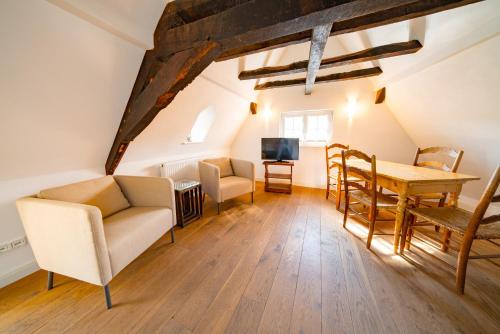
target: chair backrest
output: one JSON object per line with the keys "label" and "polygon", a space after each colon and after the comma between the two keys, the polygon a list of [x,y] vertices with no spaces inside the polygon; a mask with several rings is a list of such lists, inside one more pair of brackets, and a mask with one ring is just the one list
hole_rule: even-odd
{"label": "chair backrest", "polygon": [[341,150],[345,150],[349,149],[349,145],[345,145],[338,143],[333,143],[333,144],[325,146],[326,160],[327,175],[330,175],[330,170],[335,168],[339,168],[340,170],[340,166],[337,162],[332,162],[332,159],[338,158],[339,160],[341,157]]}
{"label": "chair backrest", "polygon": [[483,218],[489,206],[492,202],[496,202],[500,195],[495,195],[496,191],[497,191],[500,184],[500,164],[496,169],[489,181],[487,186],[481,197],[479,202],[474,211],[470,221],[466,232],[466,236],[474,236],[480,224],[487,224],[496,222],[500,222],[500,215],[494,215],[489,217]]}
{"label": "chair backrest", "polygon": [[[362,191],[371,198],[372,203],[371,208],[375,210],[376,209],[377,197],[376,170],[376,159],[375,155],[369,156],[361,151],[355,150],[343,150],[341,154],[342,156],[342,166],[345,190],[347,197],[351,187],[352,188]],[[370,173],[364,170],[349,164],[348,159],[357,158],[370,164],[371,166]],[[353,176],[360,180],[358,181],[350,181],[347,176]],[[360,184],[364,181],[365,185]]]}
{"label": "chair backrest", "polygon": [[[417,148],[417,149],[413,165],[415,166],[426,167],[451,172],[455,172],[457,171],[463,155],[463,150],[457,150],[452,148],[444,147],[430,147],[425,149]],[[426,154],[438,154],[445,155],[454,159],[451,167],[444,162],[432,160],[423,161],[419,161],[421,155],[425,155]]]}

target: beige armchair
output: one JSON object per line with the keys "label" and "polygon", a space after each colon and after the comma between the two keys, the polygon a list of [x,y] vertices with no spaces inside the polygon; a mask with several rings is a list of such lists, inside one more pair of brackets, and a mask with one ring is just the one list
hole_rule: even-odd
{"label": "beige armchair", "polygon": [[221,204],[226,200],[251,192],[251,200],[253,204],[253,196],[255,189],[255,167],[252,162],[237,159],[223,158],[217,159],[208,159],[199,162],[199,171],[203,192],[209,195],[217,204],[218,213],[220,213]]}
{"label": "beige armchair", "polygon": [[19,199],[16,204],[28,238],[39,267],[48,271],[48,290],[53,289],[53,272],[104,287],[107,307],[111,309],[111,301],[108,284],[118,273],[162,236],[170,230],[172,242],[174,242],[175,208],[174,189],[172,180],[167,178],[124,176],[108,176],[41,191],[38,195]]}

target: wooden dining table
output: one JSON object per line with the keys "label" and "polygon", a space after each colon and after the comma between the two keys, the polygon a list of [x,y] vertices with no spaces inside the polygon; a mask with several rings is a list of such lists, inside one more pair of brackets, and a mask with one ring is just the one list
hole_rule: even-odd
{"label": "wooden dining table", "polygon": [[[394,254],[398,254],[398,249],[402,226],[409,196],[433,193],[450,193],[450,200],[448,204],[451,206],[458,206],[458,199],[464,183],[475,180],[479,180],[479,177],[458,173],[454,173],[450,172],[381,160],[376,160],[377,185],[389,190],[397,194],[398,198],[394,231]],[[350,159],[347,164],[371,173],[371,165],[363,160],[357,159]],[[338,164],[342,164],[341,159],[337,158],[332,160]]]}

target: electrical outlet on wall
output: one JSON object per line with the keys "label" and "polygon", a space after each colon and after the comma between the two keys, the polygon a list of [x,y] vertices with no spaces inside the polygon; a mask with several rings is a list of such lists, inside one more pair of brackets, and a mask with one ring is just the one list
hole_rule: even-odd
{"label": "electrical outlet on wall", "polygon": [[23,246],[26,244],[26,237],[21,237],[23,238],[20,238],[11,242],[12,247],[13,249],[16,248]]}
{"label": "electrical outlet on wall", "polygon": [[4,243],[6,244],[1,244],[0,247],[0,253],[5,252],[6,252],[12,249],[12,247],[11,243]]}
{"label": "electrical outlet on wall", "polygon": [[17,239],[3,244],[0,244],[0,253],[9,251],[10,250],[24,246],[27,242],[27,240],[25,236],[22,237]]}

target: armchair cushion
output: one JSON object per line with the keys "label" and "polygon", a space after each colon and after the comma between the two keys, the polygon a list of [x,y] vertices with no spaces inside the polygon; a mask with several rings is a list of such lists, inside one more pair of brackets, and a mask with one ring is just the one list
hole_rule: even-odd
{"label": "armchair cushion", "polygon": [[173,227],[173,215],[171,209],[162,207],[132,207],[116,214],[104,220],[104,232],[107,243],[112,273],[113,276],[117,275],[120,271],[142,253],[164,234]]}
{"label": "armchair cushion", "polygon": [[204,160],[204,162],[215,165],[215,166],[219,167],[220,171],[220,178],[223,178],[234,175],[233,169],[231,165],[231,160],[228,158],[218,158],[216,159],[208,159]]}
{"label": "armchair cushion", "polygon": [[103,218],[110,216],[119,211],[129,208],[130,204],[122,192],[121,189],[112,176],[108,176],[99,178],[40,191],[38,198],[84,204],[99,207]]}
{"label": "armchair cushion", "polygon": [[220,186],[221,200],[223,201],[235,197],[248,193],[253,191],[253,181],[247,178],[236,176],[228,176],[230,177],[220,178]]}

